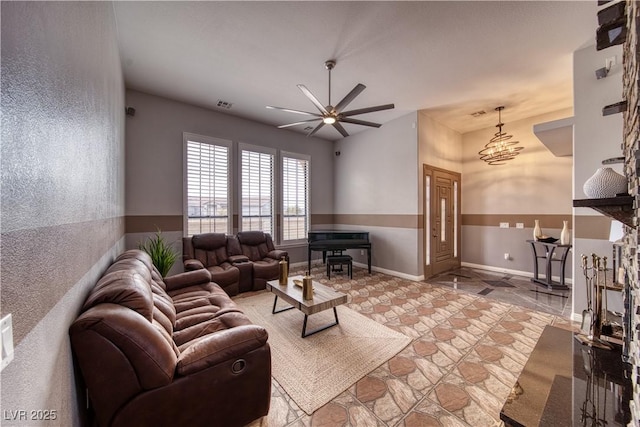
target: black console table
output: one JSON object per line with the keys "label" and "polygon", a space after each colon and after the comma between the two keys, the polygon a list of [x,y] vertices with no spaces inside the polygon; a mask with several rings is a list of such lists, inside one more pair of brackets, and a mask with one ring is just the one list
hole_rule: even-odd
{"label": "black console table", "polygon": [[[538,285],[546,286],[548,290],[569,290],[565,283],[566,260],[572,245],[568,244],[564,245],[557,243],[549,243],[536,240],[527,240],[531,245],[534,263],[534,275],[532,282]],[[552,279],[552,270],[553,262],[560,262],[560,282],[554,282]],[[540,278],[539,273],[539,259],[545,260],[545,274],[544,279]],[[559,254],[558,258],[554,257],[554,254]]]}
{"label": "black console table", "polygon": [[633,387],[630,377],[630,365],[623,363],[621,356],[621,347],[614,344],[614,350],[605,350],[581,344],[573,337],[574,333],[552,326],[546,326],[501,411],[500,418],[507,427],[518,426],[536,427],[561,426],[626,426],[631,420],[630,405]]}

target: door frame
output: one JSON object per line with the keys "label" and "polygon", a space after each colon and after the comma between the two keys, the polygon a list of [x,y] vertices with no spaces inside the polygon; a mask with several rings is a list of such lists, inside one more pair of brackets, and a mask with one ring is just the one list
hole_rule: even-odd
{"label": "door frame", "polygon": [[[430,250],[432,232],[431,228],[434,223],[434,211],[433,206],[427,206],[427,203],[433,203],[435,199],[435,185],[433,185],[434,171],[451,175],[457,183],[456,204],[457,210],[454,214],[456,223],[454,229],[455,236],[454,248],[457,248],[451,263],[451,269],[458,268],[461,266],[461,224],[462,220],[461,209],[461,173],[437,167],[423,163],[422,179],[423,213],[423,258],[422,256],[424,278],[426,279],[433,276],[433,266],[435,259],[435,251]],[[426,197],[427,186],[430,191],[429,197]],[[429,177],[429,185],[427,182],[427,177]]]}

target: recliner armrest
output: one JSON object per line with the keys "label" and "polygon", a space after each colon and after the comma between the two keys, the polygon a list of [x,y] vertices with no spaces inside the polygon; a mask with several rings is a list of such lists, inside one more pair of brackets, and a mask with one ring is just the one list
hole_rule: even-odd
{"label": "recliner armrest", "polygon": [[245,263],[250,261],[248,257],[244,255],[230,255],[228,259],[232,264]]}
{"label": "recliner armrest", "polygon": [[203,269],[205,268],[201,261],[194,259],[189,259],[184,261],[184,267],[185,271],[192,271],[196,270]]}
{"label": "recliner armrest", "polygon": [[283,256],[288,260],[288,252],[283,250],[275,249],[271,251],[265,256],[276,260],[280,260]]}
{"label": "recliner armrest", "polygon": [[206,335],[190,346],[183,352],[179,356],[176,368],[176,373],[183,376],[198,372],[227,360],[239,357],[251,351],[261,347],[267,342],[268,336],[267,332],[263,327],[256,325],[243,325]]}
{"label": "recliner armrest", "polygon": [[198,270],[190,271],[163,278],[166,286],[166,290],[169,291],[200,284],[211,282],[211,273],[205,269],[200,269]]}

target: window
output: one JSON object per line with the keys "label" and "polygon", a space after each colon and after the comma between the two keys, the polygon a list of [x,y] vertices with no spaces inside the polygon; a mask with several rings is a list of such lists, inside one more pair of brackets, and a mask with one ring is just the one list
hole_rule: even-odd
{"label": "window", "polygon": [[250,147],[240,143],[241,193],[241,205],[240,209],[241,223],[240,229],[244,231],[257,230],[269,233],[273,236],[274,226],[274,213],[273,209],[274,193],[274,151],[257,147]]}
{"label": "window", "polygon": [[186,189],[185,194],[186,224],[187,236],[209,232],[230,233],[230,216],[231,211],[230,190],[230,157],[231,141],[222,140],[184,133],[183,139],[185,144],[185,159]]}
{"label": "window", "polygon": [[282,153],[282,214],[283,218],[282,231],[282,241],[306,239],[309,228],[309,158],[304,156],[295,155],[288,153]]}

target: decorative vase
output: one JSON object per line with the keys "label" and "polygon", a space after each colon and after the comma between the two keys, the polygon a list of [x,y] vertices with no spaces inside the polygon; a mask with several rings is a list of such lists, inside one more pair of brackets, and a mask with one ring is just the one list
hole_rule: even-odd
{"label": "decorative vase", "polygon": [[308,271],[303,278],[303,299],[305,300],[309,300],[313,299],[313,290],[312,277],[308,275]]}
{"label": "decorative vase", "polygon": [[562,245],[566,245],[570,244],[571,237],[568,226],[568,221],[563,221],[563,227],[560,236],[560,244]]}
{"label": "decorative vase", "polygon": [[583,191],[588,198],[607,198],[614,197],[618,194],[623,193],[627,193],[628,189],[627,178],[608,167],[600,168],[583,184]]}
{"label": "decorative vase", "polygon": [[282,285],[287,285],[288,283],[288,264],[284,256],[282,256],[281,260],[279,263],[279,284]]}
{"label": "decorative vase", "polygon": [[538,240],[542,235],[542,231],[539,224],[539,220],[536,219],[533,231],[533,236],[534,240]]}

